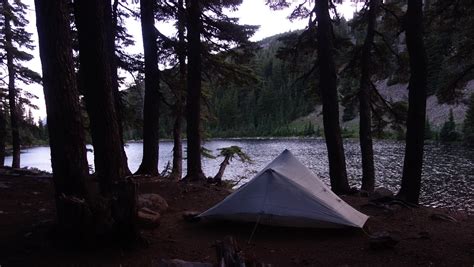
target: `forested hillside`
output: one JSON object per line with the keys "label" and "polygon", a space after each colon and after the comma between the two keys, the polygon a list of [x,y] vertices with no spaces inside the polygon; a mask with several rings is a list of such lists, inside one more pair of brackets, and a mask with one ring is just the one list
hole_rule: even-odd
{"label": "forested hillside", "polygon": [[[322,134],[322,115],[315,63],[316,53],[307,47],[314,44],[307,41],[300,30],[272,36],[257,42],[259,49],[255,50],[250,60],[246,60],[246,66],[251,72],[247,81],[233,82],[237,79],[224,80],[212,77],[212,73],[207,73],[204,86],[204,129],[207,137],[295,136],[318,136]],[[406,116],[408,95],[407,84],[407,57],[402,36],[391,40],[380,33],[377,43],[380,54],[376,54],[374,69],[375,75],[373,101],[373,109],[378,111],[373,118],[374,123],[373,128],[378,138],[401,137],[404,133],[404,123]],[[432,65],[435,61],[444,62],[439,67],[445,68],[448,74],[459,79],[455,85],[451,79],[436,72],[430,72],[430,95],[427,100],[427,118],[434,131],[438,131],[449,118],[449,111],[453,111],[457,130],[461,131],[467,108],[470,94],[474,92],[473,82],[466,82],[473,78],[470,72],[460,77],[464,70],[459,66],[469,66],[467,61],[469,57],[461,59],[457,72],[453,71],[452,59],[441,52],[438,42],[446,42],[446,35],[435,36],[431,34],[429,38],[436,40],[428,45]],[[359,119],[356,95],[358,88],[358,77],[353,68],[356,63],[363,35],[356,20],[347,22],[342,18],[335,28],[337,49],[336,58],[340,80],[338,85],[341,110],[340,118],[345,136],[357,136]],[[144,93],[143,83],[131,87],[123,92],[125,96],[125,139],[140,139],[142,135],[141,131]],[[173,121],[170,105],[163,105],[160,127],[160,137],[171,137]],[[379,27],[381,32],[391,27],[393,18],[384,18],[386,22]],[[162,82],[162,92],[165,96],[170,93],[170,88]]]}

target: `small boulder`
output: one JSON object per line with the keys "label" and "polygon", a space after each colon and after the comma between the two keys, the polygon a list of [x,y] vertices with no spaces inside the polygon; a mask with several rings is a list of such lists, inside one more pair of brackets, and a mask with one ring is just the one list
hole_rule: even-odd
{"label": "small boulder", "polygon": [[153,229],[159,226],[160,224],[161,215],[157,212],[149,209],[147,208],[140,208],[138,212],[138,221],[139,225],[143,228],[149,229]]}
{"label": "small boulder", "polygon": [[369,195],[369,201],[378,201],[394,197],[394,195],[392,191],[388,189],[383,187],[379,187],[374,190],[374,192]]}
{"label": "small boulder", "polygon": [[396,245],[400,242],[400,238],[387,232],[383,231],[381,232],[377,232],[371,235],[369,240],[370,248],[374,250],[389,249],[393,248]]}
{"label": "small boulder", "polygon": [[141,208],[146,208],[150,209],[155,210],[161,213],[165,212],[168,208],[169,207],[167,202],[164,198],[157,194],[139,194],[138,197],[138,207]]}

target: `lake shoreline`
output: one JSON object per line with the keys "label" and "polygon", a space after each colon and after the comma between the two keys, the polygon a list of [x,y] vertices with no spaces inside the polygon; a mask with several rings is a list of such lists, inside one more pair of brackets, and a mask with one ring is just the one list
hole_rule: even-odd
{"label": "lake shoreline", "polygon": [[[449,145],[427,144],[425,148],[425,160],[423,170],[421,197],[420,202],[428,206],[449,208],[455,210],[466,210],[474,214],[474,203],[471,198],[474,191],[474,184],[470,181],[474,180],[474,150],[460,145]],[[224,176],[224,180],[241,180],[243,176],[242,184],[251,178],[282,152],[286,149],[290,150],[295,156],[299,160],[327,185],[329,185],[327,150],[326,145],[323,139],[305,138],[290,138],[280,139],[224,139],[208,140],[203,146],[211,150],[213,155],[218,155],[220,147],[239,146],[252,159],[253,163],[243,163],[234,159],[226,169]],[[376,174],[376,187],[384,187],[395,193],[399,190],[403,166],[404,143],[397,141],[375,140],[374,145],[375,166]],[[361,165],[360,146],[358,140],[349,140],[344,141],[348,179],[351,187],[360,188],[362,172]],[[27,166],[51,172],[50,151],[48,147],[38,147],[25,150],[21,157],[21,166]],[[133,172],[137,170],[142,158],[143,145],[139,142],[129,143],[125,148],[127,155],[129,168]],[[159,170],[163,170],[168,162],[172,161],[173,142],[164,140],[160,143],[159,164]],[[222,156],[216,159],[202,158],[203,172],[210,177],[216,174],[222,161]],[[93,167],[93,153],[88,151],[87,155],[89,164]],[[6,166],[11,164],[12,157],[7,157],[5,162]],[[183,173],[186,173],[186,161],[183,160]]]}

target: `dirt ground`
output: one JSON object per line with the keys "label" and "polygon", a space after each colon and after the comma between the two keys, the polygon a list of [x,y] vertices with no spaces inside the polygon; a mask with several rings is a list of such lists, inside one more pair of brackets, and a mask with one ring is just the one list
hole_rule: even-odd
{"label": "dirt ground", "polygon": [[[393,212],[373,207],[367,204],[367,198],[359,197],[342,197],[352,206],[370,216],[364,231],[359,229],[317,230],[268,227],[259,225],[250,243],[247,243],[255,224],[236,224],[230,223],[210,224],[185,222],[182,218],[183,211],[203,211],[222,200],[229,194],[229,190],[211,185],[183,184],[164,180],[142,178],[139,188],[140,193],[158,193],[166,199],[170,207],[168,211],[162,215],[161,226],[152,231],[143,231],[143,236],[150,242],[147,247],[130,250],[111,248],[79,251],[56,246],[51,241],[49,233],[54,221],[54,206],[52,182],[50,178],[42,177],[13,176],[2,174],[0,178],[0,266],[156,266],[161,259],[172,259],[177,258],[189,261],[216,263],[215,242],[230,234],[235,238],[247,258],[253,258],[273,266],[470,266],[474,266],[474,217],[462,213],[430,208],[402,208]],[[369,236],[382,231],[399,238],[400,242],[392,248],[382,249],[371,249]],[[457,222],[435,219],[432,214],[445,214],[455,218]]]}

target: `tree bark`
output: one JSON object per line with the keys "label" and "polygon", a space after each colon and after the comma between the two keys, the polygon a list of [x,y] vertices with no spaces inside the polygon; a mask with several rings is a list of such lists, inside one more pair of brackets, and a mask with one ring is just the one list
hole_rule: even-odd
{"label": "tree bark", "polygon": [[144,109],[143,136],[143,156],[141,164],[136,173],[139,174],[158,175],[159,141],[159,107],[160,97],[159,92],[160,88],[159,81],[159,75],[156,38],[154,22],[154,16],[155,4],[153,0],[140,0],[141,23],[144,49],[145,65],[145,86]]}
{"label": "tree bark", "polygon": [[74,2],[75,8],[76,23],[78,28],[79,46],[80,72],[84,87],[84,94],[86,105],[90,120],[91,133],[94,150],[96,174],[99,178],[101,186],[101,191],[105,196],[112,192],[112,187],[115,182],[123,179],[128,172],[123,163],[122,143],[119,132],[119,128],[113,90],[112,73],[110,62],[110,53],[106,52],[109,50],[107,31],[108,31],[104,13],[107,0],[97,0],[91,1],[79,0]]}
{"label": "tree bark", "polygon": [[186,51],[185,28],[185,22],[186,12],[183,5],[183,0],[178,0],[178,14],[177,18],[178,28],[178,51],[177,49],[179,65],[179,78],[180,80],[179,85],[176,89],[176,102],[175,119],[173,127],[173,141],[174,145],[173,150],[173,165],[171,174],[171,178],[178,180],[182,178],[182,163],[183,159],[182,146],[182,138],[181,134],[182,130],[183,106],[185,101],[184,97],[184,93],[186,89]]}
{"label": "tree bark", "polygon": [[205,176],[202,170],[201,155],[201,124],[200,120],[201,110],[201,45],[200,36],[202,24],[200,19],[201,11],[199,0],[188,0],[186,7],[188,16],[187,20],[188,54],[187,83],[186,113],[187,129],[187,174],[185,179],[190,180],[204,180]]}
{"label": "tree bark", "polygon": [[222,182],[222,178],[226,168],[229,164],[230,160],[230,156],[225,156],[224,160],[223,161],[220,165],[220,167],[216,175],[214,176],[213,181],[213,182],[220,183]]}
{"label": "tree bark", "polygon": [[427,64],[426,53],[423,41],[423,19],[422,0],[408,0],[408,6],[405,18],[404,26],[406,33],[406,42],[409,55],[410,65],[409,96],[409,103],[407,121],[406,143],[403,173],[400,191],[397,196],[409,202],[418,203],[420,193],[423,158],[424,132],[426,113],[427,73]]}
{"label": "tree bark", "polygon": [[[119,132],[122,145],[124,148],[123,127],[123,110],[119,91],[118,74],[118,61],[116,53],[115,41],[117,36],[118,12],[117,13],[118,5],[118,0],[113,0],[113,6],[111,6],[110,2],[107,2],[105,8],[106,6],[105,15],[106,23],[110,23],[108,34],[108,38],[107,42],[109,47],[108,51],[110,54],[110,59],[112,79],[112,84],[115,101],[115,106],[117,114],[117,118],[119,127]],[[122,159],[123,168],[129,176],[131,172],[128,167],[127,155],[122,147]]]}
{"label": "tree bark", "polygon": [[4,27],[3,27],[6,46],[5,49],[6,55],[6,59],[8,75],[8,98],[10,114],[10,124],[12,136],[12,145],[13,149],[12,162],[12,168],[20,168],[20,151],[21,147],[19,131],[19,116],[17,102],[17,91],[15,87],[15,75],[14,57],[12,49],[13,47],[11,21],[11,17],[9,13],[11,8],[9,4],[8,0],[2,0],[4,9],[3,11],[4,21]]}
{"label": "tree bark", "polygon": [[338,194],[348,193],[350,189],[347,178],[344,150],[339,122],[339,114],[337,84],[335,65],[332,54],[334,49],[332,38],[332,26],[328,8],[328,0],[318,0],[316,3],[316,13],[318,25],[317,28],[317,45],[318,53],[319,75],[320,79],[319,84],[323,108],[323,121],[326,143],[328,152],[330,180],[332,191]]}
{"label": "tree bark", "polygon": [[372,134],[371,111],[371,82],[370,78],[371,54],[371,49],[373,44],[375,31],[376,21],[379,5],[379,0],[370,0],[369,7],[367,33],[362,50],[361,65],[361,76],[359,93],[360,125],[359,134],[362,159],[362,184],[361,189],[368,192],[373,192],[375,181],[374,159],[373,150]]}
{"label": "tree bark", "polygon": [[0,167],[4,167],[5,157],[5,151],[6,133],[7,135],[6,126],[6,119],[5,112],[3,109],[3,107],[0,107]]}
{"label": "tree bark", "polygon": [[80,67],[84,89],[84,94],[87,110],[89,115],[92,141],[94,149],[94,157],[96,173],[98,178],[102,197],[107,200],[105,204],[114,221],[110,234],[121,241],[128,242],[136,242],[139,235],[136,228],[136,218],[137,214],[136,203],[136,189],[134,183],[123,178],[128,174],[128,170],[124,167],[123,150],[116,109],[110,60],[108,33],[110,25],[106,21],[106,5],[109,5],[108,0],[95,0],[91,1],[77,0],[74,3],[77,30],[78,29]]}
{"label": "tree bark", "polygon": [[70,30],[69,9],[66,1],[49,1],[35,0],[35,5],[39,44],[39,50],[42,64],[43,84],[46,105],[53,177],[57,207],[57,217],[60,228],[69,232],[68,234],[76,233],[80,237],[82,232],[75,226],[80,225],[84,226],[84,218],[80,214],[69,212],[61,202],[61,198],[65,196],[73,196],[79,199],[87,199],[86,180],[89,174],[86,153],[84,131],[81,119],[78,93],[73,62]]}

